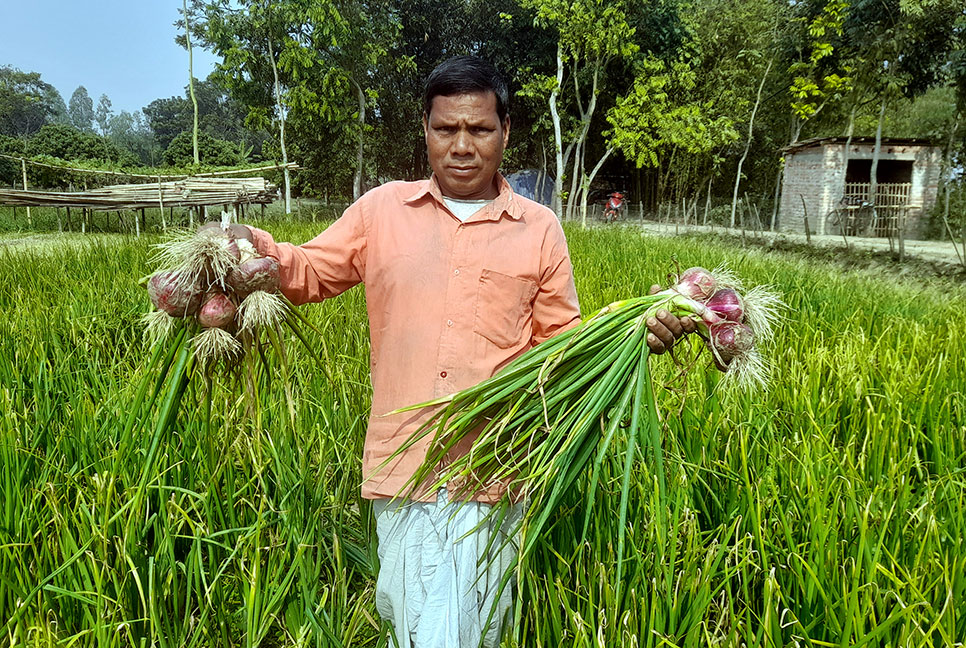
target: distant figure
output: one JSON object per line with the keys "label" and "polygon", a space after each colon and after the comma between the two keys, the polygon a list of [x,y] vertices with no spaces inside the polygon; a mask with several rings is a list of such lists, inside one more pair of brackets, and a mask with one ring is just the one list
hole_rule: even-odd
{"label": "distant figure", "polygon": [[620,192],[615,191],[608,195],[609,197],[603,212],[603,218],[604,222],[615,222],[620,216],[623,210],[625,195]]}

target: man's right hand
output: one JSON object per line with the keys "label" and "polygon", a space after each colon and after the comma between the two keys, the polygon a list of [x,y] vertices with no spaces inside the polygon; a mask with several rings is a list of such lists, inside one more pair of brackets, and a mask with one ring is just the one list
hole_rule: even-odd
{"label": "man's right hand", "polygon": [[[233,239],[245,239],[254,245],[254,239],[250,228],[244,225],[238,224],[230,224],[227,231],[228,236]],[[199,231],[211,229],[215,229],[223,231],[221,222],[215,221],[210,221],[199,227]]]}

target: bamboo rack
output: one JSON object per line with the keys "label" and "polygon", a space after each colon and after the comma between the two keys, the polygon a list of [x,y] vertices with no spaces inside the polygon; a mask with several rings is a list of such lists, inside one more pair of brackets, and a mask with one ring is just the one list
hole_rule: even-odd
{"label": "bamboo rack", "polygon": [[40,207],[72,207],[99,210],[116,210],[161,207],[198,207],[218,205],[269,204],[277,198],[276,187],[262,178],[192,178],[169,182],[115,185],[79,192],[59,192],[0,189],[0,205]]}

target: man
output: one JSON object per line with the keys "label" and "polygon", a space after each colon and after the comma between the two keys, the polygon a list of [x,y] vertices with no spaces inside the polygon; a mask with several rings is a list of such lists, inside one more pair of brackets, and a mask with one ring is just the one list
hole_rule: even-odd
{"label": "man", "polygon": [[[235,225],[233,235],[252,239],[259,252],[279,259],[282,292],[296,304],[331,298],[364,281],[371,338],[372,410],[363,453],[363,496],[374,501],[381,564],[376,593],[377,609],[393,624],[399,648],[455,648],[497,644],[511,600],[508,587],[499,598],[495,622],[487,631],[485,625],[513,548],[490,540],[490,533],[501,533],[485,515],[501,494],[499,487],[475,494],[467,505],[447,507],[449,491],[405,490],[408,481],[423,460],[429,438],[390,460],[392,455],[432,412],[384,416],[399,408],[455,392],[486,379],[529,348],[581,321],[572,270],[563,231],[551,210],[515,194],[498,170],[510,134],[507,88],[493,65],[474,57],[457,57],[440,64],[427,79],[422,123],[433,177],[426,181],[389,183],[372,190],[348,208],[338,221],[302,247],[276,242],[264,231]],[[649,345],[656,354],[670,348],[678,336],[694,330],[693,323],[663,313],[649,323]],[[488,569],[481,575],[480,559],[489,546]]]}

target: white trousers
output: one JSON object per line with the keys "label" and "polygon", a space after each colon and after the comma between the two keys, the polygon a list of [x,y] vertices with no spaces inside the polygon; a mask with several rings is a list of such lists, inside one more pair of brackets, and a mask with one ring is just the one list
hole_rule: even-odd
{"label": "white trousers", "polygon": [[498,646],[512,603],[512,581],[499,593],[500,585],[518,550],[518,537],[506,542],[507,532],[516,528],[522,514],[522,504],[511,507],[500,524],[499,512],[486,519],[493,506],[474,502],[449,502],[446,491],[441,489],[436,502],[374,500],[373,507],[377,527],[380,567],[376,587],[376,607],[381,616],[394,625],[398,648],[478,648],[495,600],[497,607],[482,645],[486,648]]}

